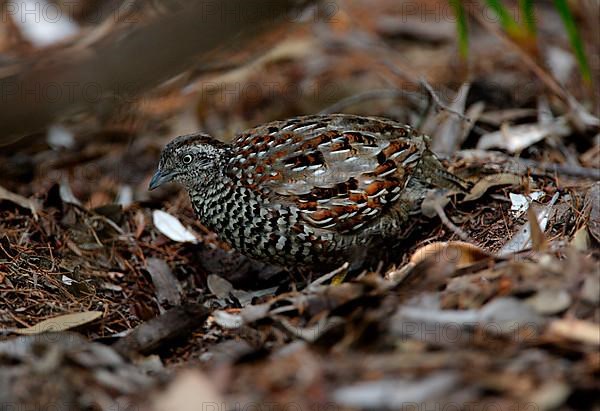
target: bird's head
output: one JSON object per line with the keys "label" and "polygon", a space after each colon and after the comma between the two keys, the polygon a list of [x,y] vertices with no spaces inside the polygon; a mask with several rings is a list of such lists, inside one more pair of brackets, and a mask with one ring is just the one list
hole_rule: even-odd
{"label": "bird's head", "polygon": [[152,190],[169,181],[176,181],[188,189],[208,182],[211,176],[218,172],[223,166],[224,160],[227,154],[227,145],[205,134],[197,133],[174,138],[162,151],[157,171],[152,178],[148,188]]}

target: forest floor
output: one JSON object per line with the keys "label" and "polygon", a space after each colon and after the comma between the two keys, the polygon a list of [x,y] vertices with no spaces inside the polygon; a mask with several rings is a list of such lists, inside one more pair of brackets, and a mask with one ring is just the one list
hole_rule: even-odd
{"label": "forest floor", "polygon": [[[472,24],[470,57],[466,63],[458,55],[453,21],[435,14],[450,12],[432,0],[420,3],[436,12],[420,13],[394,1],[340,1],[336,14],[300,24],[270,50],[250,62],[222,72],[204,72],[146,94],[108,117],[93,113],[51,126],[47,133],[30,136],[0,149],[0,410],[225,410],[490,409],[533,410],[590,408],[600,386],[600,138],[597,101],[580,77],[554,9],[542,1],[538,23],[544,35],[539,67],[572,94],[572,100],[558,95],[523,63],[522,54],[484,26]],[[416,126],[433,137],[433,148],[453,172],[475,183],[470,195],[451,197],[442,214],[419,218],[411,235],[387,246],[378,265],[348,277],[346,267],[325,274],[273,267],[247,259],[223,243],[193,215],[186,192],[172,184],[150,193],[147,188],[162,148],[172,137],[201,128],[226,141],[248,127],[276,119],[317,112],[342,112],[390,117]]]}

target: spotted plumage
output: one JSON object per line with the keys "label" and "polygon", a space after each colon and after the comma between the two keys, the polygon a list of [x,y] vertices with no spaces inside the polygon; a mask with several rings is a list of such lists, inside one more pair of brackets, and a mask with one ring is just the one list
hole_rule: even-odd
{"label": "spotted plumage", "polygon": [[405,229],[411,214],[418,210],[427,190],[433,186],[465,191],[466,184],[448,172],[428,149],[428,138],[410,127],[387,119],[347,115],[301,116],[290,120],[273,122],[244,132],[230,144],[224,144],[200,133],[176,138],[163,150],[158,170],[151,183],[151,189],[171,179],[180,182],[188,190],[193,207],[202,222],[238,250],[251,257],[280,264],[314,265],[342,261],[357,247],[368,246],[372,239],[399,236]]}

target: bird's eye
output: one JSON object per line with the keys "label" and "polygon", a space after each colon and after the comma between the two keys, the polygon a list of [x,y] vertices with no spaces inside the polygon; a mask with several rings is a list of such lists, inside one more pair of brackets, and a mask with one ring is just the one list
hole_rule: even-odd
{"label": "bird's eye", "polygon": [[182,160],[184,164],[190,164],[192,161],[192,155],[188,154],[184,156],[183,156]]}

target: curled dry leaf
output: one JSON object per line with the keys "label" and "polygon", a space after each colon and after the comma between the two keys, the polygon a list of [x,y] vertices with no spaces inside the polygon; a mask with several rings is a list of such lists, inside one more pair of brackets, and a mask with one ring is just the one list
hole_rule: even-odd
{"label": "curled dry leaf", "polygon": [[59,188],[59,194],[61,199],[64,203],[73,204],[81,207],[81,203],[76,197],[72,191],[69,183],[67,179],[63,178],[60,183]]}
{"label": "curled dry leaf", "polygon": [[163,234],[170,239],[177,242],[186,242],[197,243],[197,240],[195,236],[190,230],[186,229],[178,219],[170,214],[161,210],[153,210],[153,222],[156,228]]}
{"label": "curled dry leaf", "polygon": [[63,315],[44,320],[33,326],[25,328],[12,330],[15,333],[23,335],[36,334],[47,332],[56,332],[63,331],[80,326],[93,321],[102,316],[103,313],[99,311],[87,311],[83,312]]}
{"label": "curled dry leaf", "polygon": [[548,245],[544,235],[544,229],[540,228],[540,223],[535,212],[532,208],[528,208],[527,213],[531,235],[531,239],[532,247],[534,251],[542,251],[547,249]]}
{"label": "curled dry leaf", "polygon": [[503,125],[499,131],[486,134],[481,137],[477,145],[478,149],[500,148],[512,153],[518,152],[538,142],[551,135],[566,136],[573,132],[566,122],[564,118],[560,118],[549,124],[526,124],[513,126]]}
{"label": "curled dry leaf", "polygon": [[521,177],[515,174],[505,173],[500,173],[498,174],[488,175],[479,180],[471,189],[469,193],[463,198],[462,202],[472,201],[480,198],[492,187],[503,185],[512,185],[516,186],[521,184]]}
{"label": "curled dry leaf", "polygon": [[146,226],[146,219],[143,212],[141,210],[137,210],[135,216],[134,215],[135,229],[135,238],[138,239],[140,238]]}
{"label": "curled dry leaf", "polygon": [[212,313],[213,318],[214,318],[216,323],[222,327],[226,329],[236,329],[240,327],[244,324],[244,320],[240,314],[233,314],[223,310],[217,310]]}
{"label": "curled dry leaf", "polygon": [[491,255],[479,247],[475,245],[461,241],[451,241],[449,242],[437,242],[428,244],[418,249],[410,258],[410,263],[415,265],[428,258],[442,258],[450,262],[454,262],[460,268],[468,266],[476,262],[490,258]]}
{"label": "curled dry leaf", "polygon": [[18,194],[8,191],[4,187],[0,186],[0,200],[6,200],[16,204],[22,207],[30,210],[35,220],[39,219],[38,218],[37,210],[40,208],[36,201],[26,198]]}
{"label": "curled dry leaf", "polygon": [[587,321],[571,318],[567,319],[557,319],[551,322],[548,327],[548,332],[551,334],[564,339],[579,342],[596,346],[600,346],[600,332],[598,324]]}
{"label": "curled dry leaf", "polygon": [[[528,212],[531,211],[530,217],[530,221],[522,225],[515,235],[502,247],[498,254],[504,256],[521,251],[531,246],[533,237],[535,236],[536,245],[539,249],[543,248],[543,242],[541,239],[546,228],[553,207],[559,197],[559,193],[557,192],[546,206],[539,210],[535,210],[529,209]],[[534,213],[537,218],[532,218]],[[542,234],[540,238],[540,233]]]}

